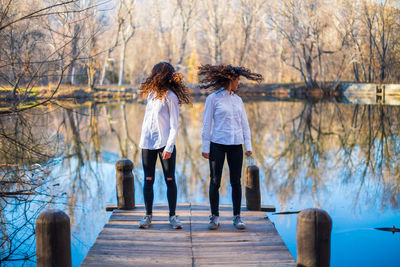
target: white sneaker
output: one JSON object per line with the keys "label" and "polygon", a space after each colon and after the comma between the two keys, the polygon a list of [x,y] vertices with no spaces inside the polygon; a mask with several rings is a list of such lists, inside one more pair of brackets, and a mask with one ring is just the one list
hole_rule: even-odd
{"label": "white sneaker", "polygon": [[235,215],[237,216],[234,216],[233,220],[233,224],[236,229],[242,230],[246,228],[245,224],[241,219],[240,215]]}
{"label": "white sneaker", "polygon": [[173,215],[175,216],[171,216],[169,217],[169,221],[170,225],[174,228],[172,229],[182,229],[182,224],[179,220],[177,215]]}
{"label": "white sneaker", "polygon": [[150,227],[151,225],[152,215],[147,215],[145,216],[144,216],[142,220],[139,223],[139,228],[146,229]]}
{"label": "white sneaker", "polygon": [[219,216],[213,215],[210,216],[210,221],[208,225],[208,229],[213,230],[214,230],[218,229],[220,225],[219,220]]}

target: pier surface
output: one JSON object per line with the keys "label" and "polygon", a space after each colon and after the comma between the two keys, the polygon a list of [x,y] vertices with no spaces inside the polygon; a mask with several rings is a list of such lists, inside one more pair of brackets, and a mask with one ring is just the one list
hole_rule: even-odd
{"label": "pier surface", "polygon": [[138,229],[138,222],[144,215],[144,205],[139,205],[133,210],[115,210],[83,262],[82,266],[197,266],[221,265],[232,266],[296,266],[295,261],[270,220],[266,216],[264,212],[256,211],[242,211],[242,217],[247,226],[245,230],[236,230],[232,223],[232,205],[220,205],[220,219],[221,225],[218,230],[208,230],[207,226],[209,219],[209,206],[204,204],[180,204],[176,209],[184,228],[180,230],[173,230],[168,223],[168,205],[154,205],[152,226],[148,229]]}

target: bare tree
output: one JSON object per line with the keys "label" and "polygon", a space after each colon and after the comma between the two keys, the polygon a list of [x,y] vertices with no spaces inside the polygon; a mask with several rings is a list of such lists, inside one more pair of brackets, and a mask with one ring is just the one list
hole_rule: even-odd
{"label": "bare tree", "polygon": [[[110,57],[115,48],[118,47],[119,43],[119,37],[121,29],[120,17],[119,13],[120,9],[118,9],[118,12],[116,17],[117,25],[115,30],[111,35],[113,39],[112,44],[108,47],[107,48],[107,52],[103,62],[101,74],[99,84],[103,85],[105,80],[107,69],[109,63],[108,63],[111,59]],[[115,22],[111,23],[111,27],[114,27]]]}
{"label": "bare tree", "polygon": [[315,1],[286,0],[281,2],[277,8],[275,8],[276,13],[268,18],[268,24],[275,30],[276,30],[285,41],[290,48],[290,51],[282,50],[281,57],[284,62],[298,71],[306,85],[310,88],[316,86],[318,77],[322,74],[323,56],[328,54],[332,54],[335,52],[327,49],[323,38],[329,26],[323,11],[322,3]]}
{"label": "bare tree", "polygon": [[363,13],[368,30],[369,28],[370,41],[376,53],[378,64],[377,72],[379,81],[382,83],[386,82],[390,73],[390,69],[394,64],[393,52],[400,41],[400,37],[396,33],[399,29],[398,21],[399,15],[398,7],[396,8],[397,3],[387,0],[380,3],[368,3],[364,0],[363,7]]}
{"label": "bare tree", "polygon": [[383,1],[379,2],[360,0],[352,2],[345,2],[342,11],[343,15],[340,20],[340,30],[346,32],[348,45],[352,59],[352,69],[353,79],[358,82],[380,82],[382,83],[395,81],[398,77],[397,73],[398,65],[395,61],[399,54],[398,49],[400,43],[399,34],[400,29],[398,23],[394,22],[400,17],[399,11],[396,5],[395,1]]}
{"label": "bare tree", "polygon": [[243,0],[239,0],[239,19],[238,23],[241,29],[241,33],[238,37],[240,44],[237,52],[238,56],[236,61],[238,65],[243,65],[247,60],[255,44],[258,40],[256,38],[256,32],[261,29],[262,23],[265,19],[263,18],[265,13],[266,3],[265,1]]}
{"label": "bare tree", "polygon": [[135,18],[134,16],[135,0],[121,0],[120,3],[118,13],[119,14],[118,19],[119,26],[118,27],[122,43],[122,47],[120,53],[120,65],[119,74],[118,85],[122,85],[124,82],[125,67],[126,53],[127,46],[132,37],[135,35],[136,29]]}
{"label": "bare tree", "polygon": [[205,34],[205,41],[207,45],[209,56],[211,60],[212,64],[219,64],[223,62],[223,44],[226,40],[228,31],[226,23],[227,18],[230,11],[229,1],[223,0],[224,1],[207,0],[203,2],[203,8],[205,12],[206,16],[206,24],[204,24],[203,30]]}
{"label": "bare tree", "polygon": [[[32,0],[30,5],[24,5],[23,0],[3,0],[0,10],[0,33],[2,41],[0,45],[0,84],[13,93],[9,96],[16,101],[16,106],[36,93],[36,86],[45,86],[52,89],[46,94],[51,96],[58,83],[84,84],[93,89],[95,83],[102,85],[109,76],[111,83],[123,84],[125,80],[138,84],[157,61],[169,61],[184,73],[193,69],[193,58],[197,58],[195,64],[206,63],[229,63],[248,66],[265,75],[267,82],[304,82],[308,87],[321,86],[324,81],[348,80],[378,82],[397,82],[400,78],[399,72],[400,44],[399,9],[396,1],[344,0],[323,1],[319,0],[285,0],[280,2],[256,0],[206,0],[202,2],[191,0],[144,1],[120,0]],[[106,3],[105,11],[98,7]]]}
{"label": "bare tree", "polygon": [[24,110],[28,107],[19,108],[19,105],[31,97],[34,86],[55,84],[45,100],[40,102],[29,108],[48,102],[54,96],[68,71],[73,77],[74,69],[73,64],[91,37],[86,36],[79,39],[79,45],[77,41],[79,30],[68,31],[68,25],[77,25],[76,17],[81,14],[80,23],[87,18],[83,14],[97,4],[81,6],[78,0],[70,1],[58,0],[49,5],[42,1],[36,0],[28,6],[22,0],[9,0],[5,2],[4,9],[0,9],[1,14],[0,37],[3,41],[0,45],[0,62],[0,85],[12,89],[10,109],[3,112],[12,112]]}
{"label": "bare tree", "polygon": [[[201,2],[190,0],[171,0],[165,1],[156,0],[149,2],[137,2],[135,16],[141,27],[136,26],[135,36],[126,48],[128,52],[125,56],[129,70],[129,81],[139,82],[157,61],[169,61],[183,71],[191,68],[186,56],[198,53],[198,62],[243,64],[264,74],[267,82],[296,82],[303,81],[308,87],[321,86],[324,81],[337,81],[341,79],[361,81],[370,79],[359,78],[369,72],[371,76],[381,77],[384,71],[386,77],[395,77],[399,47],[397,39],[399,28],[395,22],[398,17],[398,11],[389,0],[381,3],[363,0],[352,1],[348,0],[318,1],[287,0],[280,2],[251,1],[247,0],[224,1],[208,0]],[[106,60],[114,56],[115,48],[120,43],[122,49],[118,51],[118,63],[124,62],[119,52],[123,50],[118,20],[112,23],[114,33],[119,33],[119,39],[112,36]],[[370,42],[368,35],[368,27],[365,14],[364,3],[370,10],[372,26]],[[102,71],[101,82],[105,76],[105,71]],[[104,61],[103,70],[109,62]],[[383,16],[379,15],[381,11],[386,12]],[[383,67],[378,70],[377,64]],[[384,27],[385,35],[381,34]],[[117,66],[113,72],[118,72]]]}
{"label": "bare tree", "polygon": [[87,11],[89,18],[87,22],[86,31],[86,35],[91,37],[90,38],[87,46],[87,50],[86,54],[87,60],[85,65],[87,74],[87,84],[89,89],[93,90],[100,67],[100,63],[98,55],[100,54],[99,40],[99,36],[102,30],[104,24],[99,13],[98,7],[94,6],[93,8]]}
{"label": "bare tree", "polygon": [[176,4],[177,10],[179,14],[181,24],[180,27],[180,41],[178,57],[179,57],[177,63],[176,63],[179,69],[183,62],[185,56],[188,38],[189,31],[193,25],[193,21],[196,15],[195,13],[197,6],[198,1],[192,0],[175,0]]}
{"label": "bare tree", "polygon": [[172,29],[173,28],[172,21],[173,20],[172,16],[174,12],[171,10],[171,6],[169,6],[167,2],[162,1],[156,0],[152,3],[155,11],[154,18],[155,28],[157,33],[159,44],[160,42],[161,49],[166,51],[166,58],[168,62],[173,62],[173,45],[171,41]]}

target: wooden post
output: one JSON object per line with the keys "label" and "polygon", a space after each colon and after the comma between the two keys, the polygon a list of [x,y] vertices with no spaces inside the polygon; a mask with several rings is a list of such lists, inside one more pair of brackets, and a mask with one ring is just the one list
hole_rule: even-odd
{"label": "wooden post", "polygon": [[36,220],[36,244],[37,266],[42,267],[71,267],[71,252],[70,229],[70,220],[67,214],[60,210],[50,209],[42,212]]}
{"label": "wooden post", "polygon": [[260,192],[259,175],[259,168],[253,163],[246,168],[246,176],[245,180],[246,188],[246,205],[248,210],[253,210],[257,211],[261,209],[261,196]]}
{"label": "wooden post", "polygon": [[297,267],[330,267],[330,255],[331,237],[332,221],[329,215],[326,211],[319,209],[307,209],[300,212],[297,219]]}
{"label": "wooden post", "polygon": [[382,93],[383,97],[382,95],[383,99],[383,104],[385,104],[385,93],[386,89],[384,84],[383,86]]}
{"label": "wooden post", "polygon": [[134,193],[134,180],[132,172],[133,164],[130,160],[126,159],[120,159],[116,164],[116,177],[117,191],[118,209],[129,210],[135,208]]}

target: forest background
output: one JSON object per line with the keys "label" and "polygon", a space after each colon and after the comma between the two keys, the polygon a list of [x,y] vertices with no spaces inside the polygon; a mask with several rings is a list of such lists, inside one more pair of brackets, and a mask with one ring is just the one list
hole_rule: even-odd
{"label": "forest background", "polygon": [[28,0],[1,0],[0,11],[0,84],[2,89],[13,93],[11,98],[20,103],[28,95],[44,86],[51,91],[50,97],[63,84],[83,86],[90,89],[111,84],[138,86],[149,73],[153,65],[160,61],[168,61],[184,74],[187,83],[194,84],[198,83],[197,68],[200,64],[218,64],[222,63],[245,66],[264,75],[266,83],[287,83],[300,82],[311,88],[327,82],[349,81],[354,82],[398,83],[400,79],[400,1],[342,0],[291,0],[275,1],[253,0],[81,0]]}

